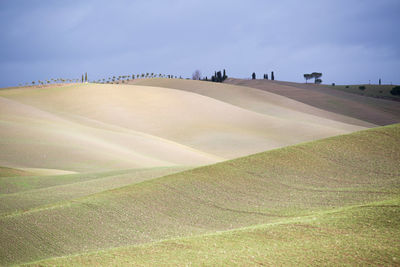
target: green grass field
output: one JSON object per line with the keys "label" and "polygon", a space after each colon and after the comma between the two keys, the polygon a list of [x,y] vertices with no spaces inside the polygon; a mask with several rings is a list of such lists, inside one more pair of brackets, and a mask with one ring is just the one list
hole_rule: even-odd
{"label": "green grass field", "polygon": [[387,85],[367,84],[363,84],[361,85],[340,85],[330,86],[330,88],[336,89],[342,91],[371,97],[388,99],[400,101],[400,96],[396,95],[393,95],[389,92],[396,86],[394,85]]}
{"label": "green grass field", "polygon": [[328,212],[319,212],[309,216],[284,220],[275,223],[260,225],[212,234],[178,239],[174,239],[138,246],[125,247],[85,254],[51,259],[26,265],[30,266],[73,266],[92,265],[115,266],[128,265],[143,266],[147,265],[160,266],[265,266],[311,266],[374,265],[395,266],[400,264],[400,198],[393,200],[335,209]]}
{"label": "green grass field", "polygon": [[[56,201],[11,213],[7,212],[0,216],[0,265],[18,264],[51,258],[35,265],[203,265],[262,265],[292,265],[397,264],[400,257],[399,247],[400,145],[400,124],[368,130],[288,147],[182,172],[68,200]],[[30,202],[27,194],[24,201]]]}

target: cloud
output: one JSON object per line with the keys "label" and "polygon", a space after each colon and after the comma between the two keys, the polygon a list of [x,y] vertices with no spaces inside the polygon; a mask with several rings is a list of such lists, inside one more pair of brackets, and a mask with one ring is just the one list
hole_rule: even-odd
{"label": "cloud", "polygon": [[57,1],[18,0],[0,2],[0,29],[3,33],[0,37],[0,86],[9,86],[28,80],[57,76],[77,75],[88,70],[92,77],[102,77],[110,73],[153,72],[172,73],[189,77],[195,69],[201,69],[203,75],[210,75],[216,69],[227,68],[228,74],[240,77],[247,77],[254,71],[261,74],[275,69],[278,79],[302,81],[302,73],[308,71],[322,71],[326,82],[349,83],[364,82],[381,75],[396,83],[400,83],[400,79],[395,67],[399,66],[400,56],[399,40],[400,36],[398,12],[400,3],[393,0],[371,1],[318,0],[300,1],[263,1],[259,0],[241,1],[180,0],[164,1],[159,0],[139,1]]}

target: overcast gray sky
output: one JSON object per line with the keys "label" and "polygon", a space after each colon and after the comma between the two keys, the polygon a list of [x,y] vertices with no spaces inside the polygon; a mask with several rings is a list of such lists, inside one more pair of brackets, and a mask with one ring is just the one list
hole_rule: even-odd
{"label": "overcast gray sky", "polygon": [[136,74],[150,72],[189,76],[197,69],[209,77],[215,70],[226,68],[228,76],[247,78],[255,71],[259,77],[274,70],[276,79],[303,82],[303,74],[316,71],[323,73],[323,83],[347,84],[377,82],[380,77],[384,83],[400,84],[400,0],[306,0],[302,1],[288,0],[279,1],[257,0],[200,0],[125,0],[104,1],[84,0],[80,1],[22,0],[0,0],[0,87],[17,85],[21,83],[60,77],[69,78],[79,78],[83,72],[88,72],[89,79],[105,78],[114,75]]}

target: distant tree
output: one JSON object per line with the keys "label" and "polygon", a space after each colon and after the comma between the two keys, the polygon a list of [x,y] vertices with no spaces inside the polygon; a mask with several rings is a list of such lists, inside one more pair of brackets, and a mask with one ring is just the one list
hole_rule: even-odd
{"label": "distant tree", "polygon": [[306,81],[307,84],[307,81],[313,78],[311,74],[305,74],[303,75]]}
{"label": "distant tree", "polygon": [[87,72],[85,72],[85,82],[87,82],[88,81]]}
{"label": "distant tree", "polygon": [[222,76],[223,80],[225,80],[229,77],[226,75],[226,71],[224,68],[223,73],[223,78]]}
{"label": "distant tree", "polygon": [[256,73],[254,71],[252,74],[252,79],[255,80],[256,78]]}
{"label": "distant tree", "polygon": [[192,79],[195,80],[200,80],[201,78],[201,72],[199,70],[195,70],[195,71],[192,75]]}
{"label": "distant tree", "polygon": [[315,82],[315,84],[321,84],[322,82],[322,80],[320,79],[316,79]]}
{"label": "distant tree", "polygon": [[271,75],[271,80],[275,80],[274,73],[272,70]]}
{"label": "distant tree", "polygon": [[381,78],[379,78],[379,85],[381,85]]}
{"label": "distant tree", "polygon": [[218,71],[217,74],[217,82],[222,82],[223,81],[222,76],[222,75],[221,71]]}
{"label": "distant tree", "polygon": [[[316,79],[315,80],[316,85],[318,82],[316,81],[321,79],[319,78],[322,77],[322,73],[315,72],[311,73],[312,77],[312,78]],[[321,81],[322,83],[322,80]]]}

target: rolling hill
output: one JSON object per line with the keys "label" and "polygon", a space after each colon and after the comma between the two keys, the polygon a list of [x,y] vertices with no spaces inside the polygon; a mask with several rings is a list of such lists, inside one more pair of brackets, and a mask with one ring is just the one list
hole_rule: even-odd
{"label": "rolling hill", "polygon": [[236,85],[245,86],[260,89],[264,91],[274,93],[306,104],[314,107],[335,113],[344,115],[378,125],[386,125],[400,122],[400,106],[399,102],[395,101],[373,98],[338,90],[329,86],[288,82],[264,80],[249,80],[229,78],[224,83]]}
{"label": "rolling hill", "polygon": [[[394,263],[399,256],[398,229],[396,225],[399,214],[398,200],[400,193],[400,125],[396,124],[282,148],[141,182],[107,191],[4,215],[0,217],[0,265],[15,264],[58,256],[66,257],[38,263],[36,265],[127,264],[155,264],[184,262],[217,264],[254,264],[260,263],[285,264],[293,257],[300,256],[291,263],[316,264],[331,260],[339,264],[350,263]],[[68,255],[101,250],[96,253],[74,256]],[[114,247],[132,246],[116,250],[106,250]],[[310,251],[316,251],[316,261],[311,257]],[[341,250],[348,251],[348,255],[339,255]],[[270,251],[271,257],[265,257],[265,250]],[[308,251],[298,251],[299,244]],[[166,257],[161,260],[158,253]],[[219,255],[225,250],[226,256]]]}
{"label": "rolling hill", "polygon": [[[373,124],[347,117],[321,111],[283,97],[246,87],[232,87],[204,82],[191,83],[186,86],[186,81],[176,79],[175,83],[186,87],[186,91],[163,87],[126,85],[79,84],[53,87],[0,89],[0,166],[36,172],[47,171],[51,174],[62,173],[100,172],[125,169],[182,166],[198,166],[298,143],[355,131],[375,126]],[[204,94],[197,93],[194,84],[209,87]]]}

